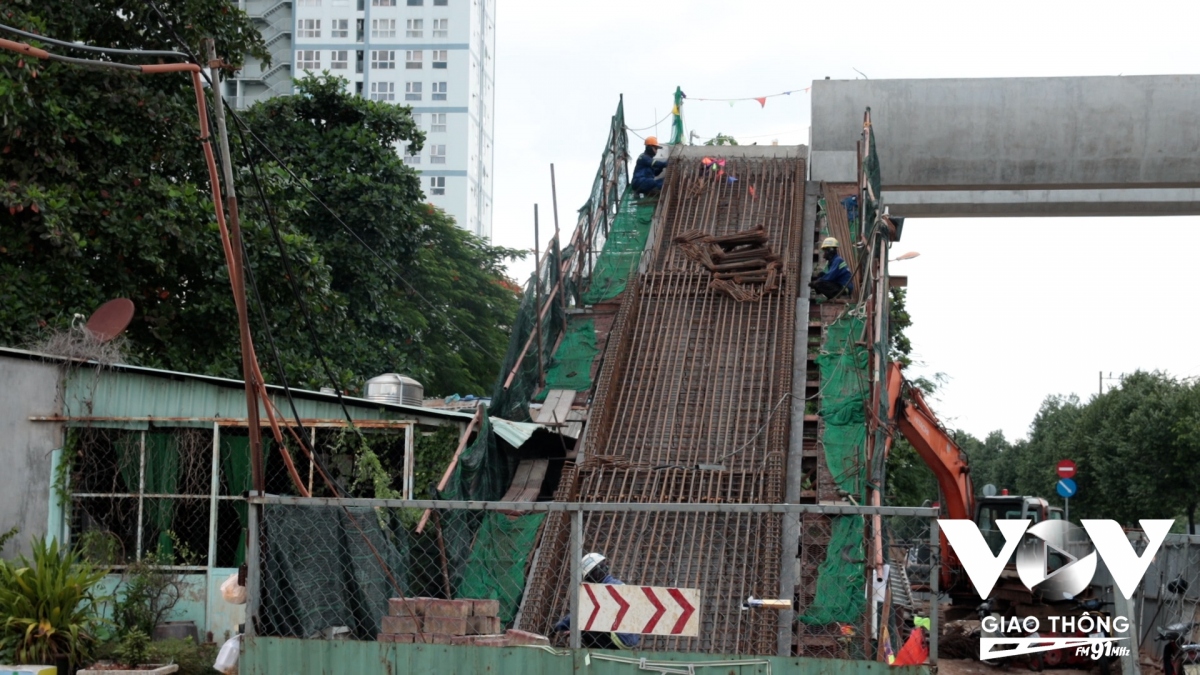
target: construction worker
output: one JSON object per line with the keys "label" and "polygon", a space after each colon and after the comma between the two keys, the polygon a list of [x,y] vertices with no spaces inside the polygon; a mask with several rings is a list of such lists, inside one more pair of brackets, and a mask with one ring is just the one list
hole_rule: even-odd
{"label": "construction worker", "polygon": [[650,136],[645,139],[645,150],[637,159],[631,183],[632,188],[642,194],[652,194],[660,191],[663,185],[663,179],[658,177],[666,167],[666,160],[656,160],[656,155],[662,148],[655,136]]}
{"label": "construction worker", "polygon": [[851,271],[847,263],[838,253],[839,242],[834,237],[827,237],[821,244],[822,253],[827,263],[823,274],[809,283],[810,288],[830,299],[843,294],[849,295],[853,290],[853,284]]}
{"label": "construction worker", "polygon": [[[582,647],[600,649],[632,649],[640,643],[639,635],[610,632],[582,631],[581,636]],[[590,552],[581,559],[582,576],[585,583],[623,585],[622,581],[611,575],[607,559],[599,552]],[[569,612],[553,626],[556,632],[565,632],[570,630],[571,616]]]}

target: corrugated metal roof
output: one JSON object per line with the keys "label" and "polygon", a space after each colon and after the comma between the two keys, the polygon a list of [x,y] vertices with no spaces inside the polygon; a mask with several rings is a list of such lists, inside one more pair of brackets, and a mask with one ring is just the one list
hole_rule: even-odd
{"label": "corrugated metal roof", "polygon": [[489,421],[495,434],[505,441],[514,448],[519,448],[527,442],[538,429],[546,429],[543,425],[532,423],[515,422],[495,417],[490,417]]}
{"label": "corrugated metal roof", "polygon": [[[69,370],[63,386],[63,410],[46,412],[47,416],[59,413],[68,417],[97,417],[180,418],[178,424],[210,424],[205,422],[188,422],[186,418],[244,418],[246,405],[243,382],[239,380],[120,364],[102,366],[94,362],[75,361],[80,367]],[[472,418],[472,413],[387,403],[343,396],[343,400],[352,417],[363,420],[412,419],[429,424],[466,423]],[[292,388],[292,398],[301,417],[312,419],[345,419],[337,395]],[[61,364],[72,360],[18,349],[0,347],[0,357],[44,361]],[[267,385],[275,404],[286,416],[292,414],[283,386]],[[144,422],[129,425],[146,426]]]}

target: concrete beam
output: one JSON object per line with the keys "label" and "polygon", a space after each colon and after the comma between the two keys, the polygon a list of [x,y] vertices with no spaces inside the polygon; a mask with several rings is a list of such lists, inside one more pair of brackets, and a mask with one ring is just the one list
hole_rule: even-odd
{"label": "concrete beam", "polygon": [[1050,190],[888,190],[885,186],[884,201],[892,215],[910,217],[1017,217],[1024,216],[1035,217],[1200,215],[1200,188],[1141,188],[1119,189],[1105,188]]}
{"label": "concrete beam", "polygon": [[1200,109],[1200,74],[1120,77],[1007,78],[907,80],[818,80],[812,87],[811,180],[852,181],[864,110],[870,106],[886,202],[894,214],[911,216],[1050,215],[1200,214],[1200,128],[1193,122],[1195,110]]}

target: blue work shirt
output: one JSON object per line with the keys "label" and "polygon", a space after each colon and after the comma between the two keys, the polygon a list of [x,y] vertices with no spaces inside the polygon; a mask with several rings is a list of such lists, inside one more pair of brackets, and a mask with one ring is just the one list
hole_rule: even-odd
{"label": "blue work shirt", "polygon": [[[620,640],[626,650],[637,646],[640,642],[640,637],[635,634],[618,633],[614,632],[609,634]],[[571,616],[569,612],[554,626],[556,631],[564,631],[570,629],[571,621]],[[622,581],[609,574],[604,579],[602,583],[612,585],[624,585]]]}
{"label": "blue work shirt", "polygon": [[640,183],[644,181],[654,181],[666,166],[666,162],[644,152],[637,159],[631,183]]}
{"label": "blue work shirt", "polygon": [[853,285],[851,271],[848,265],[840,255],[835,255],[832,259],[828,261],[825,271],[822,276],[817,280],[820,282],[831,282],[849,290],[853,290]]}

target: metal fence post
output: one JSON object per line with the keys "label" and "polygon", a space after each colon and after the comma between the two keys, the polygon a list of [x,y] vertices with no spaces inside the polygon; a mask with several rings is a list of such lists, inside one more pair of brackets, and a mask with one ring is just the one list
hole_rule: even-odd
{"label": "metal fence post", "polygon": [[939,626],[939,584],[941,568],[940,534],[937,516],[930,519],[930,548],[931,552],[930,561],[930,597],[929,610],[930,628],[929,645],[930,651],[929,660],[931,665],[936,668],[938,660]]}
{"label": "metal fence post", "polygon": [[581,648],[580,613],[580,596],[582,577],[581,561],[582,553],[582,547],[583,511],[578,509],[571,512],[571,520],[570,543],[569,549],[571,582],[569,587],[570,591],[570,596],[569,600],[571,617],[570,628],[570,648],[575,649]]}
{"label": "metal fence post", "polygon": [[[260,504],[248,503],[248,540],[246,561],[247,567],[247,574],[246,583],[247,593],[246,614],[244,626],[244,635],[254,637],[259,610],[261,582],[260,573],[260,529],[261,525],[259,515]],[[251,495],[258,496],[258,492],[252,491]]]}

